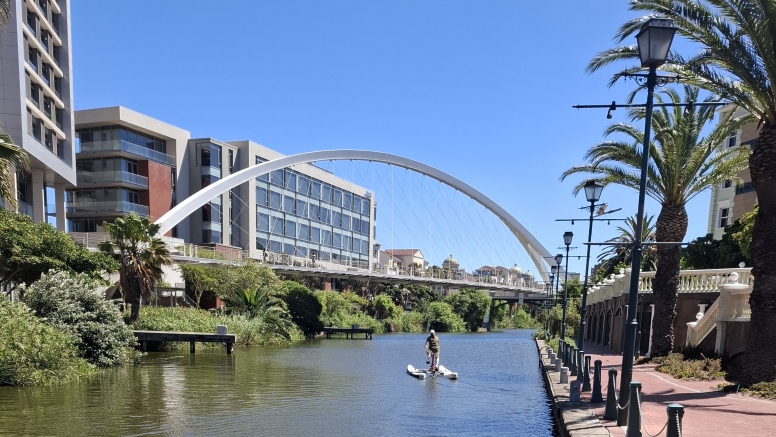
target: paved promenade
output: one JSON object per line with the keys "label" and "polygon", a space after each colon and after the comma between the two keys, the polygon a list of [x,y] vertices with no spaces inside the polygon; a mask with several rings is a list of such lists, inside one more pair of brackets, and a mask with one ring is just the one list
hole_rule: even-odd
{"label": "paved promenade", "polygon": [[[728,394],[718,391],[716,387],[725,381],[682,381],[654,370],[654,365],[648,364],[634,366],[633,380],[642,383],[642,410],[645,424],[650,434],[658,433],[666,422],[666,405],[677,402],[686,408],[683,420],[683,437],[735,436],[740,437],[754,437],[776,435],[776,402],[742,395]],[[613,354],[605,348],[585,344],[585,353],[591,355],[591,373],[593,361],[600,359],[603,363],[602,376],[602,387],[604,399],[606,398],[608,371],[612,367],[618,370],[618,386],[620,375],[621,356]],[[592,409],[614,437],[625,436],[625,429],[616,426],[616,422],[603,420],[604,408],[605,404],[594,404]],[[589,400],[591,392],[585,392],[582,396]]]}

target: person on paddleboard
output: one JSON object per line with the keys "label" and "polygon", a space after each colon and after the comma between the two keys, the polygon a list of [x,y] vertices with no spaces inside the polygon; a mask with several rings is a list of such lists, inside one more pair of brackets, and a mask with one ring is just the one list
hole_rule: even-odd
{"label": "person on paddleboard", "polygon": [[439,363],[439,354],[440,348],[439,343],[439,339],[436,335],[434,330],[432,329],[429,336],[426,340],[424,347],[427,351],[427,363],[430,362],[430,366],[429,371],[434,371],[438,369]]}

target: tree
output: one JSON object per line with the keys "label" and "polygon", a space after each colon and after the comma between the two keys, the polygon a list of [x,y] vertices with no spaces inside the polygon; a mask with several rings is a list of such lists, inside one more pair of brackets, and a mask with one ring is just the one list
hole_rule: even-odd
{"label": "tree", "polygon": [[254,290],[259,289],[266,290],[269,296],[276,298],[280,298],[282,294],[280,288],[280,282],[274,272],[265,264],[261,264],[255,261],[249,260],[245,262],[235,265],[230,265],[222,266],[212,271],[217,283],[214,291],[223,299],[235,303],[242,302],[239,294],[246,290]]}
{"label": "tree", "polygon": [[103,281],[102,277],[103,273],[115,272],[119,266],[111,258],[99,253],[94,253],[83,247],[75,244],[68,234],[57,230],[47,223],[34,224],[30,217],[0,208],[0,285],[12,290],[22,283],[31,284],[39,279],[41,275],[51,270],[65,271],[75,273],[84,273],[93,279]]}
{"label": "tree", "polygon": [[[741,381],[746,384],[776,380],[776,350],[772,347],[776,342],[776,267],[776,196],[776,103],[774,85],[776,81],[776,29],[776,5],[771,1],[749,0],[716,0],[712,1],[678,0],[631,0],[629,9],[650,14],[628,21],[620,27],[616,37],[621,41],[635,34],[646,19],[655,14],[673,19],[678,27],[678,34],[694,42],[700,49],[696,55],[686,58],[673,51],[661,69],[680,75],[682,81],[701,87],[729,100],[755,116],[761,129],[749,159],[749,167],[754,187],[758,195],[759,208],[752,231],[751,258],[755,280],[750,298],[751,320],[747,344],[747,362]],[[616,61],[639,59],[637,46],[613,48],[599,53],[589,66],[590,72]]]}
{"label": "tree", "polygon": [[725,232],[719,240],[715,239],[711,233],[691,241],[690,244],[683,248],[681,252],[681,260],[682,268],[689,269],[704,269],[727,268],[737,267],[741,261],[748,262],[739,245],[735,240],[734,235],[744,227],[738,219],[737,221],[725,227]]}
{"label": "tree", "polygon": [[[710,106],[695,107],[685,115],[681,106],[667,107],[663,106],[653,112],[654,139],[649,139],[650,157],[646,194],[662,205],[656,224],[655,234],[657,242],[681,242],[686,234],[688,219],[685,205],[695,196],[714,185],[734,177],[746,167],[746,153],[727,150],[717,153],[715,147],[751,119],[747,117],[738,119],[729,114],[724,116],[706,136],[701,136],[702,129],[713,119],[715,109]],[[563,173],[562,180],[573,174],[584,173],[595,175],[604,185],[615,184],[639,190],[643,134],[637,127],[627,123],[616,123],[605,129],[606,136],[621,134],[629,140],[608,140],[593,146],[585,155],[588,164],[571,168]],[[653,284],[653,294],[655,298],[655,318],[653,340],[653,351],[656,356],[668,355],[672,350],[674,342],[673,324],[675,317],[680,264],[680,246],[662,245],[657,248],[658,267]],[[668,89],[655,96],[658,103],[668,102],[676,104],[685,101],[699,102],[699,88],[684,85],[683,96],[673,89]],[[628,113],[631,121],[644,120],[645,108],[632,108]],[[720,101],[715,96],[702,99],[707,102]],[[585,186],[583,181],[573,190],[577,193]]]}
{"label": "tree", "polygon": [[396,305],[388,295],[383,294],[375,297],[370,303],[370,308],[374,317],[379,320],[396,317],[400,317],[403,312],[402,307]]}
{"label": "tree", "polygon": [[752,241],[752,237],[755,220],[759,211],[759,204],[756,204],[753,210],[743,215],[739,221],[741,228],[738,230],[731,232],[731,237],[738,244],[744,258],[750,259],[750,250]]}
{"label": "tree", "polygon": [[568,299],[578,299],[581,297],[581,293],[583,285],[580,279],[575,278],[570,280],[569,280],[567,285],[568,289],[567,296]]}
{"label": "tree", "polygon": [[[620,235],[610,239],[606,242],[618,243],[622,244],[610,246],[599,255],[598,260],[600,267],[604,269],[603,275],[608,278],[611,274],[616,272],[616,266],[624,263],[630,265],[632,261],[632,244],[635,240],[636,216],[626,218],[625,227],[619,226],[616,228]],[[645,271],[654,271],[657,266],[657,252],[655,246],[646,246],[642,255],[641,269]],[[655,234],[654,215],[648,215],[645,213],[642,231],[642,242],[655,242]]]}
{"label": "tree", "polygon": [[150,297],[154,282],[162,279],[162,266],[171,264],[170,251],[162,240],[156,236],[161,226],[151,223],[149,218],[132,213],[123,217],[118,218],[112,223],[103,223],[106,233],[110,236],[110,240],[100,243],[98,247],[105,254],[113,257],[119,262],[120,286],[125,296],[127,296],[131,307],[130,322],[137,321],[142,296]]}
{"label": "tree", "polygon": [[256,318],[262,321],[264,325],[268,328],[267,331],[278,334],[285,338],[291,340],[293,333],[293,324],[284,302],[277,297],[273,295],[270,289],[266,288],[246,289],[240,290],[233,295],[227,298],[227,304],[231,307],[233,312],[245,315],[251,318]]}
{"label": "tree", "polygon": [[323,307],[313,292],[299,283],[292,281],[283,281],[282,286],[284,293],[284,300],[294,323],[306,334],[314,334],[322,331],[324,325],[320,318]]}
{"label": "tree", "polygon": [[466,329],[466,325],[459,315],[454,312],[450,305],[445,302],[434,302],[429,305],[429,309],[424,314],[424,323],[426,330],[431,329],[440,332],[462,332]]}
{"label": "tree", "polygon": [[218,275],[214,275],[213,268],[192,264],[187,265],[181,265],[180,268],[187,288],[191,290],[195,298],[196,308],[199,309],[201,298],[205,291],[214,292],[218,285]]}
{"label": "tree", "polygon": [[445,300],[452,307],[453,311],[461,317],[464,321],[468,330],[473,332],[477,331],[482,324],[485,317],[489,313],[491,302],[491,298],[484,290],[463,289],[448,296]]}

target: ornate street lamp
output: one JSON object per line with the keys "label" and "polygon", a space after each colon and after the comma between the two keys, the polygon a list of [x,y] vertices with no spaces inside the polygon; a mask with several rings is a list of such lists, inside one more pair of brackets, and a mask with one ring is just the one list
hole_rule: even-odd
{"label": "ornate street lamp", "polygon": [[586,327],[586,323],[585,319],[586,313],[586,302],[588,291],[589,272],[590,268],[589,264],[590,260],[591,243],[593,225],[594,221],[593,216],[595,208],[595,203],[599,201],[603,190],[604,186],[595,180],[590,180],[585,183],[584,189],[586,198],[590,205],[589,209],[590,210],[588,240],[585,271],[585,278],[581,295],[580,312],[580,325],[577,337],[577,346],[580,350],[584,350],[584,334]]}
{"label": "ornate street lamp", "polygon": [[618,426],[626,425],[628,421],[628,411],[624,408],[630,397],[630,384],[632,377],[636,333],[638,329],[637,311],[638,299],[638,285],[643,248],[641,239],[643,228],[643,221],[651,136],[651,128],[654,92],[657,82],[656,69],[666,61],[676,29],[672,20],[663,18],[651,18],[644,24],[636,37],[638,42],[641,66],[649,69],[646,86],[647,90],[647,98],[645,110],[645,124],[642,149],[642,156],[638,205],[632,255],[632,272],[628,302],[629,302],[623,350],[619,399],[620,405],[617,422]]}
{"label": "ornate street lamp", "polygon": [[[563,303],[562,314],[561,337],[561,341],[565,341],[566,320],[567,308],[568,284],[568,256],[570,248],[571,243],[573,238],[573,233],[569,231],[564,233],[563,237],[566,248],[566,260],[565,273],[562,305]],[[560,265],[560,260],[555,259],[558,261],[558,265]],[[562,259],[562,255],[558,255]]]}

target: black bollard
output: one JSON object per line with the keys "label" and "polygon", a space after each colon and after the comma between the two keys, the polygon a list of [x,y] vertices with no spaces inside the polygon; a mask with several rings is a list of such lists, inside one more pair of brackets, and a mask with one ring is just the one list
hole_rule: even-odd
{"label": "black bollard", "polygon": [[584,351],[580,350],[577,353],[577,365],[578,367],[577,372],[577,376],[576,381],[580,382],[580,392],[584,379]]}
{"label": "black bollard", "polygon": [[[591,390],[590,369],[590,364],[591,358],[588,354],[586,357],[585,355],[584,376],[582,389],[583,393]],[[599,382],[599,392],[600,390],[600,380]],[[600,368],[599,370],[599,379],[600,377]]]}
{"label": "black bollard", "polygon": [[667,407],[668,420],[667,431],[667,437],[681,437],[682,423],[682,419],[684,412],[684,407],[679,404],[669,404]]}
{"label": "black bollard", "polygon": [[[601,380],[602,360],[596,360],[595,363],[593,383],[593,389],[591,399],[591,403],[602,403],[603,401],[601,386]],[[588,355],[587,360],[588,365],[590,357]],[[587,378],[588,384],[589,389],[589,378]]]}
{"label": "black bollard", "polygon": [[564,341],[560,339],[559,344],[560,354],[559,354],[562,364],[565,365],[566,363],[566,346]]}
{"label": "black bollard", "polygon": [[[609,369],[608,373],[609,377],[607,389],[607,394],[605,411],[604,416],[604,420],[617,420],[617,412],[616,387],[617,369]],[[596,361],[597,364],[601,361]]]}
{"label": "black bollard", "polygon": [[628,417],[626,433],[626,437],[642,437],[641,428],[641,413],[638,398],[640,394],[641,386],[641,382],[630,382],[630,395],[628,409]]}
{"label": "black bollard", "polygon": [[571,362],[570,372],[570,376],[576,376],[577,374],[577,351],[576,347],[572,347],[571,349],[570,364]]}

